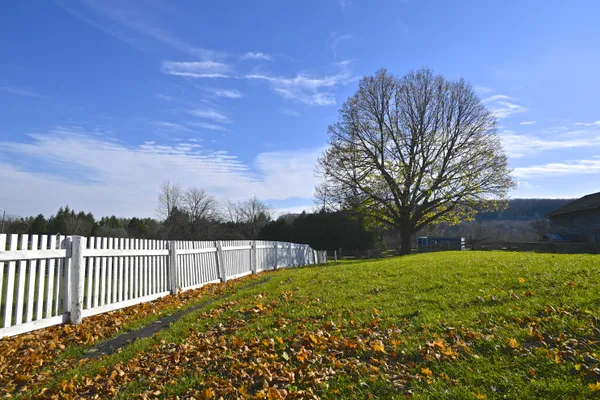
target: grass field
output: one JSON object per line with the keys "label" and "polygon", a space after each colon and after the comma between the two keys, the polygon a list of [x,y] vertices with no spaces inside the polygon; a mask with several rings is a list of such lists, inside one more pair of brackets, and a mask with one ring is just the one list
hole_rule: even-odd
{"label": "grass field", "polygon": [[101,359],[83,362],[77,360],[86,346],[74,343],[65,349],[58,369],[46,364],[43,383],[27,385],[14,393],[17,397],[70,397],[163,398],[328,398],[428,398],[467,399],[595,398],[600,392],[600,256],[494,252],[445,252],[369,261],[357,261],[284,270],[267,274],[272,278],[263,285],[236,291],[230,297],[192,313],[154,337],[137,341],[117,353]]}

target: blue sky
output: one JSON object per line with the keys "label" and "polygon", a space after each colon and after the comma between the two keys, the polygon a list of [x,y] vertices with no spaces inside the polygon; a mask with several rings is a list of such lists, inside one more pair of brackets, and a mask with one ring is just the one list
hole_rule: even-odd
{"label": "blue sky", "polygon": [[256,195],[281,211],[311,209],[315,183],[314,164],[327,142],[327,126],[336,120],[338,108],[356,89],[359,78],[384,66],[397,75],[425,65],[452,79],[463,77],[475,86],[482,100],[498,117],[499,132],[519,185],[510,197],[575,197],[600,190],[600,80],[597,73],[600,63],[600,4],[594,1],[563,2],[533,1],[367,1],[355,0],[211,2],[154,0],[125,2],[113,0],[57,1],[29,1],[6,3],[0,16],[0,183],[0,207],[16,215],[49,214],[65,204],[101,215],[154,216],[158,188],[163,180],[203,188],[219,199],[239,200]]}

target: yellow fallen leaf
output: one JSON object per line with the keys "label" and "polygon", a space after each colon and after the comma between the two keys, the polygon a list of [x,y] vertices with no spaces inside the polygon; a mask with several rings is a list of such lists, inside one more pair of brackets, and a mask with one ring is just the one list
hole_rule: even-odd
{"label": "yellow fallen leaf", "polygon": [[600,391],[600,382],[598,381],[594,384],[590,383],[588,386],[591,391]]}
{"label": "yellow fallen leaf", "polygon": [[384,346],[381,340],[376,340],[378,341],[374,341],[372,345],[372,348],[375,352],[386,353],[385,350]]}
{"label": "yellow fallen leaf", "polygon": [[212,388],[206,388],[202,390],[200,394],[200,399],[203,400],[209,400],[213,398],[214,396]]}
{"label": "yellow fallen leaf", "polygon": [[268,400],[283,400],[284,398],[277,388],[273,387],[270,387],[268,391]]}

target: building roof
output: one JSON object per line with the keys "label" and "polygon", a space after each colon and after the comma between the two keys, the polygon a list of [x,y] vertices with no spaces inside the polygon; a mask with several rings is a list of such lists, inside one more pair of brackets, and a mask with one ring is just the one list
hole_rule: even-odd
{"label": "building roof", "polygon": [[600,208],[600,192],[596,193],[590,194],[583,197],[579,199],[573,201],[547,214],[549,217],[557,215],[566,214],[574,212],[593,209]]}

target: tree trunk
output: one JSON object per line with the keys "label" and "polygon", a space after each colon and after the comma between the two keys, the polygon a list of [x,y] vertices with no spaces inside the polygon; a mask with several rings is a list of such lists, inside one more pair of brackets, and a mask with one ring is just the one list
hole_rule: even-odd
{"label": "tree trunk", "polygon": [[405,229],[401,230],[401,240],[400,255],[407,255],[411,254],[411,232]]}

